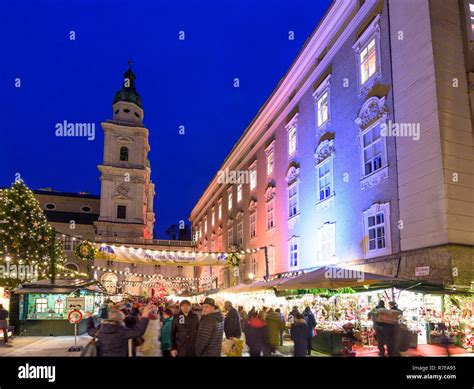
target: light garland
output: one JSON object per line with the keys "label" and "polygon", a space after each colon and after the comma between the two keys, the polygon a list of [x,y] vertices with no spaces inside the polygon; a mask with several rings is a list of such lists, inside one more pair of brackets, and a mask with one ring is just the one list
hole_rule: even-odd
{"label": "light garland", "polygon": [[192,281],[194,282],[199,281],[206,282],[210,282],[214,281],[217,277],[206,276],[198,278],[182,277],[165,277],[159,274],[149,275],[142,274],[123,271],[110,269],[97,266],[92,266],[92,269],[110,273],[113,273],[123,275],[134,276],[151,279],[157,280],[172,281]]}

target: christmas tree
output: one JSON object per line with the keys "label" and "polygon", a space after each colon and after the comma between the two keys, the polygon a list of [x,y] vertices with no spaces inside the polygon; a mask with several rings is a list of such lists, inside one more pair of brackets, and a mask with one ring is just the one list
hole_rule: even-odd
{"label": "christmas tree", "polygon": [[52,249],[51,244],[53,231],[32,191],[26,186],[22,180],[18,180],[9,188],[0,190],[0,286],[5,286],[11,288],[23,283],[43,278],[51,278],[52,269],[51,262],[51,251],[54,250],[56,263],[61,265],[65,259],[60,245],[56,243]]}

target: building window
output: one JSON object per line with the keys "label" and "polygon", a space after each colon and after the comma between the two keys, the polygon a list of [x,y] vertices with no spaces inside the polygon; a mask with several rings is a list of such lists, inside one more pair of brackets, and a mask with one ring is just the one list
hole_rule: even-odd
{"label": "building window", "polygon": [[295,237],[294,237],[289,240],[288,245],[289,261],[289,265],[291,269],[297,268],[299,265],[299,238]]}
{"label": "building window", "polygon": [[82,212],[86,213],[90,213],[91,211],[91,207],[87,206],[83,206],[81,209]]}
{"label": "building window", "polygon": [[327,198],[332,195],[332,183],[331,160],[327,160],[317,167],[318,172],[318,185],[319,201],[325,200]]}
{"label": "building window", "polygon": [[269,178],[273,176],[274,168],[274,147],[275,141],[273,141],[266,147],[265,151],[266,155],[266,173]]}
{"label": "building window", "polygon": [[229,192],[228,195],[228,209],[229,211],[232,210],[233,200],[232,192]]}
{"label": "building window", "polygon": [[256,211],[250,214],[250,239],[252,239],[256,237]]}
{"label": "building window", "polygon": [[271,246],[267,248],[268,262],[268,270],[270,276],[276,272],[275,265],[276,265],[275,260],[275,247]]}
{"label": "building window", "polygon": [[220,200],[218,204],[218,219],[221,220],[222,218],[222,200]]}
{"label": "building window", "polygon": [[252,190],[256,188],[257,184],[257,171],[256,162],[254,162],[250,168],[250,190]]}
{"label": "building window", "polygon": [[228,246],[232,245],[234,243],[233,240],[233,229],[234,228],[230,227],[228,229]]}
{"label": "building window", "polygon": [[56,300],[55,304],[54,305],[54,312],[57,314],[62,314],[64,311],[64,302],[61,300]]}
{"label": "building window", "polygon": [[213,227],[215,223],[215,208],[212,208],[211,213],[211,226]]}
{"label": "building window", "polygon": [[268,201],[266,205],[266,220],[267,230],[269,230],[275,227],[275,223],[274,206],[274,201],[273,199],[269,201]]}
{"label": "building window", "polygon": [[361,35],[353,47],[356,55],[357,69],[359,88],[359,92],[366,92],[371,89],[375,83],[381,76],[381,68],[380,37],[380,15],[377,15],[372,22]]}
{"label": "building window", "polygon": [[117,205],[117,219],[126,219],[126,206],[124,205]]}
{"label": "building window", "polygon": [[250,263],[250,273],[251,273],[255,276],[257,276],[258,272],[258,263],[257,259],[255,255],[252,255]]}
{"label": "building window", "polygon": [[129,152],[127,147],[123,146],[120,149],[120,161],[128,161],[129,156]]}
{"label": "building window", "polygon": [[241,246],[243,243],[243,223],[241,220],[237,225],[237,245]]}
{"label": "building window", "polygon": [[237,202],[241,202],[242,198],[242,184],[238,184],[237,189]]}
{"label": "building window", "polygon": [[49,203],[45,204],[45,209],[48,210],[54,210],[56,207],[56,205],[52,203]]}
{"label": "building window", "polygon": [[294,154],[296,154],[295,153],[297,149],[297,129],[296,125],[293,125],[288,131],[288,152],[290,156]]}
{"label": "building window", "polygon": [[65,269],[66,268],[72,271],[77,271],[75,272],[79,271],[79,266],[78,268],[77,264],[72,263],[68,263],[65,265]]}
{"label": "building window", "polygon": [[207,234],[207,228],[208,227],[207,223],[208,225],[207,216],[204,221],[204,234]]}
{"label": "building window", "polygon": [[382,168],[382,139],[380,131],[380,124],[376,124],[378,125],[372,126],[366,130],[362,134],[363,143],[362,145],[363,149],[363,153],[364,175],[366,176],[373,173],[378,170]]}
{"label": "building window", "polygon": [[469,13],[470,17],[471,35],[471,40],[474,39],[474,3],[469,3]]}
{"label": "building window", "polygon": [[64,251],[72,251],[73,247],[73,241],[71,237],[66,235],[65,237],[64,235],[64,246],[63,244]]}
{"label": "building window", "polygon": [[328,92],[327,90],[323,92],[323,94],[318,98],[317,102],[318,118],[318,127],[320,127],[325,123],[326,123],[329,118],[329,109],[328,96]]}
{"label": "building window", "polygon": [[317,239],[317,258],[319,262],[331,262],[335,256],[336,251],[335,240],[335,223],[326,223],[318,230]]}
{"label": "building window", "polygon": [[35,301],[35,305],[36,313],[40,313],[47,312],[48,310],[48,300],[45,298],[37,298]]}
{"label": "building window", "polygon": [[377,58],[376,45],[375,38],[372,38],[367,45],[366,44],[359,54],[360,58],[360,70],[361,84],[363,84],[375,73],[377,66]]}
{"label": "building window", "polygon": [[298,185],[299,184],[295,183],[288,188],[288,211],[289,209],[288,217],[291,218],[297,215],[299,211],[298,210]]}
{"label": "building window", "polygon": [[383,179],[388,178],[388,167],[386,137],[384,133],[386,130],[381,126],[385,126],[387,121],[387,108],[385,105],[385,97],[379,98],[374,96],[368,99],[364,104],[360,111],[358,116],[355,121],[359,126],[358,138],[361,150],[361,190],[366,186],[372,186],[376,185]]}
{"label": "building window", "polygon": [[391,253],[390,222],[390,208],[389,203],[380,204],[376,203],[371,208],[364,212],[364,217],[365,239],[366,243],[365,252],[366,257],[370,257],[382,255],[387,255]]}

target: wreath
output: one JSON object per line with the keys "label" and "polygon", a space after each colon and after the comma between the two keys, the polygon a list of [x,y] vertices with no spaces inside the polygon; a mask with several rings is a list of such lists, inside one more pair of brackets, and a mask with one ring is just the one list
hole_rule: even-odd
{"label": "wreath", "polygon": [[239,267],[240,263],[240,259],[238,255],[235,253],[231,253],[227,255],[226,262],[226,266],[235,268]]}
{"label": "wreath", "polygon": [[92,260],[97,256],[98,252],[98,251],[97,247],[90,242],[86,241],[82,242],[76,246],[75,251],[75,255],[77,259],[90,261]]}

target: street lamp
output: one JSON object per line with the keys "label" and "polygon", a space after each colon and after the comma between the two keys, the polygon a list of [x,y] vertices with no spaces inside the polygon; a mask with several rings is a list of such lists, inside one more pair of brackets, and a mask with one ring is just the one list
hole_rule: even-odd
{"label": "street lamp", "polygon": [[249,279],[252,280],[254,279],[255,275],[253,273],[249,273],[248,276]]}

